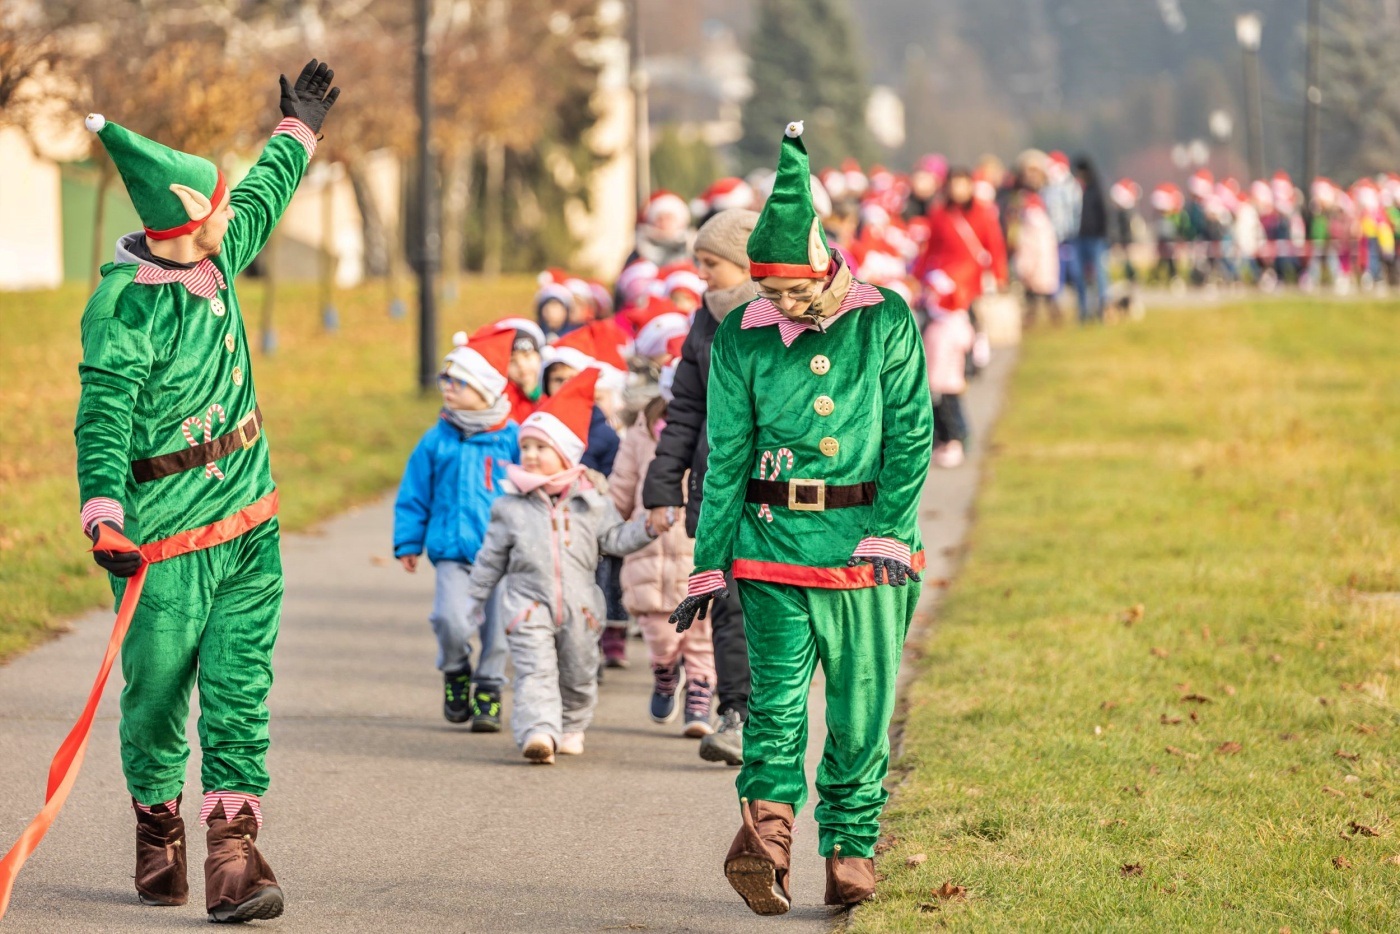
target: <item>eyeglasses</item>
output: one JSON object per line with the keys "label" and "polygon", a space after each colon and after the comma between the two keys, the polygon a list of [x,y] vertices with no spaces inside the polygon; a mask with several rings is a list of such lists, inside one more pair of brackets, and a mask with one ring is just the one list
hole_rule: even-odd
{"label": "eyeglasses", "polygon": [[444,373],[438,375],[437,380],[440,391],[446,391],[450,389],[454,389],[459,391],[466,388],[469,384],[464,380],[459,379]]}
{"label": "eyeglasses", "polygon": [[761,287],[758,290],[759,296],[775,304],[784,298],[788,298],[795,302],[806,302],[814,300],[816,296],[807,285],[799,288],[782,291],[776,291]]}

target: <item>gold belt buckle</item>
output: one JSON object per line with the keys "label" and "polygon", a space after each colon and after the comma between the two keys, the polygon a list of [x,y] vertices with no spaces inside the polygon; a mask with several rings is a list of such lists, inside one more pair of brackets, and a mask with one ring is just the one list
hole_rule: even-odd
{"label": "gold belt buckle", "polygon": [[244,450],[251,447],[260,437],[260,426],[257,421],[256,410],[237,423],[236,429]]}
{"label": "gold belt buckle", "polygon": [[[825,489],[826,485],[824,479],[790,479],[788,483],[788,509],[794,511],[825,511]],[[816,490],[816,502],[798,502],[797,491],[804,488]]]}

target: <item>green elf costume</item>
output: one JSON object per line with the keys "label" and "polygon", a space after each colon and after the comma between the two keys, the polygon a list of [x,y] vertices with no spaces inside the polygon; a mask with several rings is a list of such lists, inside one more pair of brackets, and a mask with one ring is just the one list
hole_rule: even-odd
{"label": "green elf costume", "polygon": [[119,603],[129,577],[147,562],[145,585],[120,653],[124,679],[119,730],[123,768],[137,821],[136,890],[144,904],[181,905],[187,900],[185,830],[179,811],[189,749],[184,731],[191,689],[198,683],[204,799],[200,817],[209,827],[205,868],[207,912],[217,922],[277,917],[284,898],[271,870],[254,845],[262,820],[259,798],[267,790],[268,695],[283,592],[277,502],[235,279],[260,252],[307,170],[324,116],[338,95],[330,68],[313,60],[293,84],[281,77],[281,121],[245,179],[231,190],[213,162],[164,147],[93,113],[86,120],[113,160],[146,230],[122,238],[82,316],[81,392],[75,430],[83,529],[96,543],[106,525],[141,547],[139,554],[94,550],[96,562],[110,572]]}
{"label": "green elf costume", "polygon": [[828,736],[817,776],[819,852],[827,858],[827,904],[846,905],[868,898],[874,891],[873,852],[879,832],[899,659],[918,598],[923,557],[917,511],[930,460],[932,413],[920,333],[905,301],[893,292],[855,280],[839,254],[832,254],[811,201],[808,159],[799,122],[788,125],[781,147],[776,181],[746,248],[761,295],[725,318],[713,342],[708,418],[710,456],[688,595],[671,619],[683,629],[724,589],[723,572],[732,571],[744,611],[753,686],[738,785],[743,823],[724,865],[729,881],[756,913],[778,915],[789,908],[788,872],[793,817],[808,797],[804,764],[809,686],[818,661],[825,672]]}

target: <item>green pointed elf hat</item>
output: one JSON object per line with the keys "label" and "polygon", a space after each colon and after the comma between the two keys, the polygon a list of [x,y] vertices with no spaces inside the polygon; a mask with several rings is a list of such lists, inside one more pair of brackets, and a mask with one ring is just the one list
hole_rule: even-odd
{"label": "green pointed elf hat", "polygon": [[752,278],[776,277],[824,279],[831,267],[832,258],[820,220],[813,206],[808,155],[801,138],[804,127],[802,121],[794,121],[786,127],[771,195],[767,200],[747,244]]}
{"label": "green pointed elf hat", "polygon": [[194,231],[218,208],[224,197],[226,185],[223,175],[210,160],[183,153],[148,139],[106,119],[100,114],[88,114],[85,126],[98,135],[122,179],[149,238],[158,240],[171,239]]}

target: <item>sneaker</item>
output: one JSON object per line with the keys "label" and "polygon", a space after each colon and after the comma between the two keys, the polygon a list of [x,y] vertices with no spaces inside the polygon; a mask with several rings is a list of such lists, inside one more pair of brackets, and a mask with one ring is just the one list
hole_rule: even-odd
{"label": "sneaker", "polygon": [[673,722],[679,710],[677,695],[684,686],[684,671],[681,665],[677,664],[672,666],[653,665],[654,688],[650,703],[650,716],[654,722],[662,724]]}
{"label": "sneaker", "polygon": [[557,752],[561,755],[568,755],[575,756],[582,755],[584,751],[584,732],[566,732],[562,735]]}
{"label": "sneaker", "polygon": [[466,722],[472,714],[471,685],[470,684],[471,672],[469,668],[453,673],[444,673],[444,692],[443,715],[448,722],[458,724]]}
{"label": "sneaker", "polygon": [[628,667],[626,636],[626,627],[608,625],[603,630],[601,638],[601,646],[604,664],[608,668],[615,668],[624,669]]}
{"label": "sneaker", "polygon": [[936,466],[943,468],[956,468],[964,462],[964,453],[962,441],[952,440],[934,450],[933,459]]}
{"label": "sneaker", "polygon": [[732,766],[743,765],[743,720],[738,711],[731,708],[724,711],[721,715],[718,729],[715,733],[703,737],[700,742],[699,754],[703,760],[713,762],[722,762]]}
{"label": "sneaker", "polygon": [[501,696],[499,691],[478,688],[472,696],[471,707],[471,733],[495,733],[501,731]]}
{"label": "sneaker", "polygon": [[522,749],[523,756],[535,764],[548,765],[554,763],[555,745],[551,737],[543,733],[533,733],[528,736]]}
{"label": "sneaker", "polygon": [[688,685],[686,698],[683,735],[693,738],[701,738],[714,732],[711,723],[711,713],[712,691],[708,682],[698,679]]}

